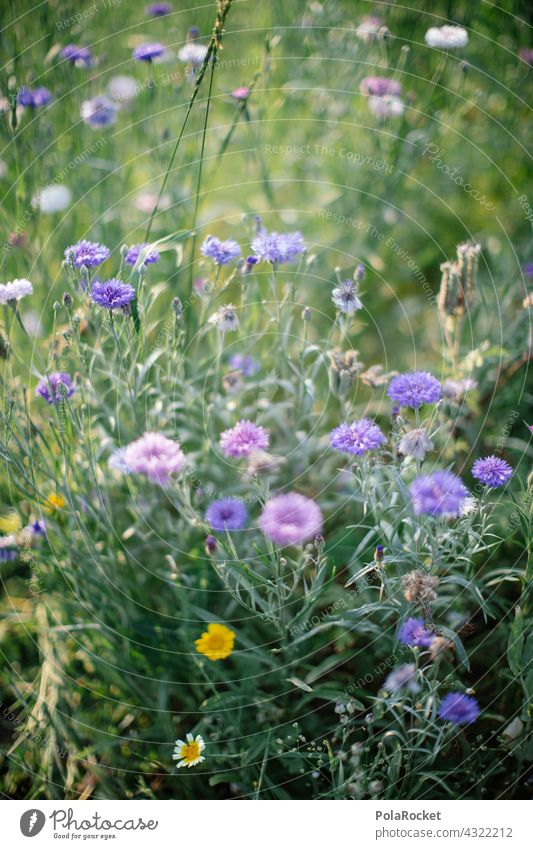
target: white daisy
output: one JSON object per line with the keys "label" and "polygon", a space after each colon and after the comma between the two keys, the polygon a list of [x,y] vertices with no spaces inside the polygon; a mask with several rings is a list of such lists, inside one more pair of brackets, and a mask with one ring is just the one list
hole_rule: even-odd
{"label": "white daisy", "polygon": [[172,758],[178,761],[176,768],[187,767],[189,768],[197,765],[205,760],[202,754],[206,747],[205,743],[201,735],[194,737],[191,733],[187,733],[186,737],[186,741],[181,740],[177,740],[175,744],[175,749]]}

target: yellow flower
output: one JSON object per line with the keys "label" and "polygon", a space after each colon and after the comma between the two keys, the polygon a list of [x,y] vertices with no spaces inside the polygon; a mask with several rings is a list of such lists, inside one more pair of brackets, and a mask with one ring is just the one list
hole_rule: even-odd
{"label": "yellow flower", "polygon": [[207,632],[202,633],[201,637],[195,641],[196,649],[199,653],[204,655],[213,661],[224,659],[230,656],[234,647],[235,633],[224,625],[213,623],[208,625]]}
{"label": "yellow flower", "polygon": [[22,522],[20,517],[15,510],[12,510],[8,513],[0,516],[0,532],[8,534],[15,533],[21,528]]}
{"label": "yellow flower", "polygon": [[185,766],[189,768],[202,762],[206,759],[201,755],[205,748],[205,743],[201,735],[197,735],[195,739],[191,733],[187,733],[186,738],[186,742],[181,740],[176,740],[174,753],[172,757],[174,760],[178,760],[177,769]]}
{"label": "yellow flower", "polygon": [[59,494],[51,491],[47,497],[45,507],[49,512],[53,512],[55,510],[61,510],[66,504],[66,500]]}

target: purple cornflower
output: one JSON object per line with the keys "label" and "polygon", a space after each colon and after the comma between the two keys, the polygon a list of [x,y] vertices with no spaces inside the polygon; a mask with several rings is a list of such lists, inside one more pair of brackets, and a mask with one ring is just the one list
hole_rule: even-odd
{"label": "purple cornflower", "polygon": [[493,455],[492,456],[481,458],[475,461],[472,470],[472,476],[490,488],[496,488],[505,485],[511,477],[513,473],[512,467],[504,460]]}
{"label": "purple cornflower", "polygon": [[87,68],[91,67],[93,63],[93,59],[91,51],[89,48],[73,44],[68,44],[60,52],[60,57],[71,62],[73,64],[78,67]]}
{"label": "purple cornflower", "polygon": [[229,363],[231,367],[242,372],[243,376],[248,377],[255,375],[260,370],[260,366],[259,362],[248,355],[235,354],[229,358]]}
{"label": "purple cornflower", "polygon": [[172,4],[164,2],[159,2],[148,5],[145,9],[146,16],[155,17],[162,17],[170,14],[173,10]]}
{"label": "purple cornflower", "polygon": [[30,108],[39,108],[48,105],[53,99],[50,91],[44,87],[38,87],[34,89],[23,87],[19,90],[17,97],[17,104]]}
{"label": "purple cornflower", "polygon": [[387,393],[390,398],[400,404],[400,406],[410,407],[417,409],[424,404],[429,403],[434,403],[440,399],[442,393],[441,384],[434,376],[427,372],[414,372],[412,373],[400,374],[392,379]]}
{"label": "purple cornflower", "polygon": [[264,427],[256,425],[248,420],[241,420],[232,428],[225,431],[221,434],[220,443],[222,449],[225,456],[238,457],[238,458],[247,456],[254,451],[258,451],[267,450],[269,443],[269,435]]}
{"label": "purple cornflower", "polygon": [[274,497],[265,504],[258,523],[260,529],[266,537],[276,544],[282,546],[298,544],[314,537],[321,532],[323,519],[321,511],[317,504],[312,500],[298,493],[293,492]]}
{"label": "purple cornflower", "polygon": [[529,48],[521,48],[519,52],[520,58],[529,65],[533,65],[533,49]]}
{"label": "purple cornflower", "polygon": [[424,513],[432,515],[455,516],[459,515],[462,502],[468,495],[468,491],[459,477],[449,471],[436,471],[429,475],[416,478],[409,487],[415,513]]}
{"label": "purple cornflower", "polygon": [[394,692],[404,687],[411,692],[416,692],[420,689],[415,682],[416,670],[416,665],[413,663],[409,663],[392,670],[383,683],[383,689],[390,692]]}
{"label": "purple cornflower", "polygon": [[370,76],[363,79],[360,85],[360,89],[363,94],[380,97],[389,96],[398,97],[401,92],[401,85],[399,81],[379,76]]}
{"label": "purple cornflower", "polygon": [[125,452],[125,463],[132,472],[145,475],[153,482],[163,486],[169,483],[171,477],[181,472],[186,464],[186,458],[178,442],[170,439],[158,432],[146,432],[143,436],[128,445]]}
{"label": "purple cornflower", "polygon": [[[124,263],[134,266],[139,258],[139,254],[145,249],[149,247],[149,243],[140,243],[129,247],[124,259]],[[146,252],[142,261],[145,265],[158,262],[160,259],[160,253],[155,249],[151,249]]]}
{"label": "purple cornflower", "polygon": [[226,530],[231,531],[238,530],[242,528],[246,522],[248,514],[245,506],[242,502],[228,497],[227,499],[217,500],[211,503],[208,508],[205,515],[206,520],[214,531],[223,532]]}
{"label": "purple cornflower", "polygon": [[92,267],[98,266],[110,257],[110,250],[103,244],[91,242],[87,240],[81,240],[74,245],[70,246],[65,250],[64,255],[67,261],[72,261],[75,268],[81,268],[81,266]]}
{"label": "purple cornflower", "polygon": [[435,634],[424,627],[424,620],[416,618],[409,618],[403,623],[398,632],[398,636],[399,642],[405,645],[428,648],[434,638]]}
{"label": "purple cornflower", "polygon": [[112,278],[106,281],[96,281],[93,285],[91,291],[91,296],[94,302],[100,306],[110,310],[120,309],[127,306],[135,297],[135,291],[131,285],[123,282],[117,278]]}
{"label": "purple cornflower", "polygon": [[352,423],[343,423],[333,430],[330,434],[330,443],[333,448],[344,453],[352,454],[358,456],[370,451],[378,448],[384,443],[386,438],[378,426],[371,420],[366,417],[360,420]]}
{"label": "purple cornflower", "polygon": [[154,59],[163,55],[165,51],[165,47],[160,43],[145,43],[135,48],[132,55],[135,60],[140,61],[150,62]]}
{"label": "purple cornflower", "polygon": [[227,240],[220,240],[214,236],[208,235],[202,245],[200,250],[203,256],[212,258],[216,265],[225,265],[237,258],[241,255],[241,249],[237,242],[231,239]]}
{"label": "purple cornflower", "polygon": [[72,380],[69,374],[64,372],[53,372],[46,377],[40,380],[36,388],[36,394],[43,398],[49,404],[58,403],[63,400],[72,396],[75,390]]}
{"label": "purple cornflower", "polygon": [[479,704],[475,698],[459,692],[450,692],[441,701],[438,712],[438,716],[445,721],[451,722],[456,725],[460,725],[473,723],[479,717],[480,711]]}
{"label": "purple cornflower", "polygon": [[80,110],[80,114],[83,121],[94,129],[98,129],[104,127],[109,126],[115,123],[117,117],[118,107],[116,103],[105,95],[100,95],[82,102]]}
{"label": "purple cornflower", "polygon": [[275,232],[269,233],[263,230],[257,234],[252,243],[252,249],[259,258],[261,260],[269,262],[274,265],[290,262],[297,256],[305,251],[306,247],[302,236],[299,232],[280,234]]}
{"label": "purple cornflower", "polygon": [[237,100],[246,100],[250,93],[250,89],[246,86],[240,86],[235,89],[231,92],[231,96]]}
{"label": "purple cornflower", "polygon": [[346,314],[351,314],[361,309],[363,305],[357,294],[358,290],[356,283],[352,280],[344,280],[339,286],[334,288],[332,294],[332,301],[340,311]]}

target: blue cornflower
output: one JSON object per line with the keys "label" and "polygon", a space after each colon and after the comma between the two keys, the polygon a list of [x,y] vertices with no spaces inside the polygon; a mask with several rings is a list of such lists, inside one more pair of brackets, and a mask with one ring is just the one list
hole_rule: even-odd
{"label": "blue cornflower", "polygon": [[49,404],[58,403],[72,396],[75,391],[75,387],[69,373],[63,372],[52,372],[40,380],[36,388],[36,394],[44,399]]}
{"label": "blue cornflower", "polygon": [[160,17],[165,16],[171,13],[174,7],[169,3],[163,2],[158,2],[149,5],[145,8],[145,12],[147,16],[156,17]]}
{"label": "blue cornflower", "polygon": [[91,296],[96,304],[110,310],[119,309],[125,307],[132,301],[135,296],[135,292],[132,286],[116,278],[113,278],[106,281],[96,281],[93,285],[91,291]]}
{"label": "blue cornflower", "polygon": [[297,256],[305,251],[306,247],[302,235],[298,232],[280,234],[275,232],[269,233],[262,229],[254,239],[251,245],[253,250],[259,259],[265,261],[269,262],[274,265],[290,262]]}
{"label": "blue cornflower", "polygon": [[248,514],[245,505],[240,501],[230,498],[213,501],[208,508],[205,515],[206,520],[214,531],[222,532],[226,530],[230,531],[239,530],[245,525]]}
{"label": "blue cornflower", "polygon": [[411,484],[409,488],[415,513],[423,513],[432,515],[455,516],[459,515],[462,503],[468,495],[468,491],[459,477],[449,471],[437,471],[426,476],[419,476]]}
{"label": "blue cornflower", "polygon": [[200,249],[203,256],[212,258],[216,265],[225,265],[237,258],[241,255],[241,249],[237,242],[231,239],[227,240],[220,240],[213,236],[209,235],[204,241]]}
{"label": "blue cornflower", "polygon": [[29,526],[29,530],[32,535],[37,536],[46,536],[46,528],[44,520],[36,520],[31,522]]}
{"label": "blue cornflower", "polygon": [[332,447],[337,450],[342,452],[359,456],[367,452],[378,448],[385,442],[386,438],[378,426],[370,419],[364,418],[360,420],[352,423],[343,423],[330,432],[330,442]]}
{"label": "blue cornflower", "polygon": [[260,366],[259,362],[248,355],[235,354],[228,360],[231,367],[235,369],[240,370],[245,377],[253,376],[260,370]]}
{"label": "blue cornflower", "polygon": [[88,68],[93,65],[93,57],[90,49],[79,45],[69,44],[64,47],[60,52],[60,57],[69,61],[77,67]]}
{"label": "blue cornflower", "polygon": [[435,634],[425,628],[424,620],[416,618],[408,618],[402,625],[399,630],[398,635],[399,642],[405,645],[423,647],[428,647],[434,638]]}
{"label": "blue cornflower", "polygon": [[456,725],[471,724],[479,717],[480,711],[479,705],[476,699],[472,697],[459,692],[450,692],[441,701],[438,712],[438,716],[442,719]]}
{"label": "blue cornflower", "polygon": [[5,562],[11,561],[15,560],[18,556],[18,551],[16,550],[5,548],[0,548],[0,561]]}
{"label": "blue cornflower", "polygon": [[[140,243],[129,247],[124,259],[124,263],[134,266],[139,258],[139,254],[145,249],[149,247],[149,243]],[[149,264],[158,262],[160,259],[160,255],[158,251],[154,249],[151,249],[146,252],[143,259],[143,264]]]}
{"label": "blue cornflower", "polygon": [[414,372],[399,375],[391,380],[387,393],[392,400],[397,402],[402,406],[417,409],[424,404],[429,403],[434,403],[439,400],[442,394],[441,384],[434,376],[427,372]]}
{"label": "blue cornflower", "polygon": [[81,266],[92,267],[98,266],[110,257],[110,250],[105,245],[92,242],[84,239],[71,246],[67,247],[64,253],[66,259],[72,262],[75,268],[81,268]]}
{"label": "blue cornflower", "polygon": [[23,87],[19,90],[17,97],[17,104],[30,108],[39,108],[48,105],[53,99],[49,90],[44,87],[38,87],[34,89]]}
{"label": "blue cornflower", "polygon": [[165,47],[160,43],[146,43],[139,46],[133,50],[133,58],[138,61],[150,62],[154,59],[163,55],[165,51]]}
{"label": "blue cornflower", "polygon": [[472,469],[472,476],[490,488],[496,488],[505,485],[511,477],[513,473],[512,467],[504,460],[493,455],[488,457],[476,459]]}
{"label": "blue cornflower", "polygon": [[94,129],[99,129],[114,124],[117,118],[118,111],[118,107],[116,103],[105,95],[100,95],[91,99],[83,101],[80,108],[80,114],[83,121]]}

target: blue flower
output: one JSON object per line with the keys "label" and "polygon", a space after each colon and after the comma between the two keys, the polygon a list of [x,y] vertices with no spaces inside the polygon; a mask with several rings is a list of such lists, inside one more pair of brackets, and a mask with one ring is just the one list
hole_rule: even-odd
{"label": "blue flower", "polygon": [[409,487],[415,513],[423,513],[432,515],[455,516],[459,515],[461,504],[468,495],[468,491],[459,477],[449,471],[437,471],[429,475],[416,478]]}
{"label": "blue flower", "polygon": [[505,485],[511,477],[513,473],[512,467],[504,460],[493,455],[492,456],[481,458],[475,461],[472,470],[472,476],[490,488],[496,488]]}
{"label": "blue flower", "polygon": [[60,52],[60,57],[69,61],[77,67],[90,68],[93,64],[93,59],[91,51],[89,48],[73,44],[68,44]]}
{"label": "blue flower", "polygon": [[408,618],[400,628],[398,634],[398,638],[401,643],[409,646],[428,647],[434,638],[435,634],[427,630],[422,619],[412,618]]}
{"label": "blue flower", "polygon": [[341,424],[330,433],[330,443],[333,448],[344,453],[352,454],[358,456],[370,451],[378,448],[384,443],[386,438],[378,426],[370,419],[364,418],[351,424],[345,423]]}
{"label": "blue flower", "polygon": [[110,250],[103,244],[91,242],[87,240],[81,240],[74,245],[67,247],[64,253],[66,259],[72,262],[75,268],[81,268],[81,266],[92,267],[98,266],[110,257]]}
{"label": "blue flower", "polygon": [[269,233],[262,229],[257,235],[252,242],[252,249],[259,258],[261,260],[269,262],[274,265],[286,263],[291,261],[297,256],[305,251],[306,247],[302,235],[298,232],[280,234],[275,232]]}
{"label": "blue flower", "polygon": [[259,362],[248,355],[235,354],[228,359],[231,367],[242,372],[243,376],[248,377],[255,375],[260,370],[260,366]]}
{"label": "blue flower", "polygon": [[[149,247],[149,243],[140,243],[129,247],[124,259],[124,263],[134,266],[139,258],[139,254],[145,249]],[[149,264],[158,262],[160,259],[160,255],[158,251],[154,249],[151,249],[146,252],[143,259],[143,264]]]}
{"label": "blue flower", "polygon": [[146,43],[139,46],[133,50],[133,58],[138,61],[150,62],[155,58],[162,56],[165,51],[164,45],[157,43]]}
{"label": "blue flower", "polygon": [[476,699],[470,696],[457,692],[450,692],[441,701],[438,712],[438,716],[442,719],[457,725],[469,724],[474,722],[478,717],[480,713],[479,705]]}
{"label": "blue flower", "polygon": [[217,500],[211,503],[206,512],[205,517],[213,530],[221,532],[239,530],[245,525],[248,515],[246,507],[242,502],[235,499],[227,498],[228,499]]}
{"label": "blue flower", "polygon": [[397,402],[402,406],[417,409],[424,404],[429,403],[434,403],[439,400],[442,394],[441,384],[434,376],[427,372],[414,372],[399,375],[391,380],[387,393],[392,400]]}
{"label": "blue flower", "polygon": [[241,255],[241,249],[237,242],[231,239],[227,240],[220,240],[213,236],[209,235],[204,241],[200,249],[203,256],[212,258],[217,265],[225,265],[237,258]]}
{"label": "blue flower", "polygon": [[135,292],[132,286],[116,278],[113,278],[106,281],[96,281],[93,285],[91,291],[91,296],[96,304],[110,310],[114,310],[126,307],[132,301],[135,296]]}
{"label": "blue flower", "polygon": [[23,87],[19,90],[17,97],[17,104],[30,108],[39,108],[48,105],[53,99],[49,90],[44,87],[38,87],[34,89]]}

